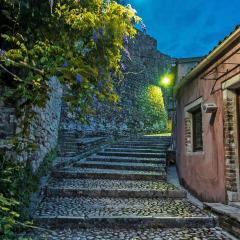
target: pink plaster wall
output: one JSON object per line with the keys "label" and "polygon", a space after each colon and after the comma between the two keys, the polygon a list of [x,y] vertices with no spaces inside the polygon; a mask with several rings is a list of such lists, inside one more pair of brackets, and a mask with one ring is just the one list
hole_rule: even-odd
{"label": "pink plaster wall", "polygon": [[[186,85],[181,91],[177,101],[177,164],[179,176],[183,183],[194,193],[204,201],[215,202],[226,202],[225,177],[224,141],[223,102],[223,94],[221,88],[221,83],[231,77],[230,75],[218,80],[218,81],[211,95],[211,91],[215,81],[211,80],[206,80],[200,79],[201,75]],[[203,153],[186,153],[185,138],[184,107],[202,96],[204,103],[209,102],[215,102],[218,108],[214,122],[210,125],[211,114],[203,113]],[[240,48],[240,43],[228,51],[222,58],[223,59],[230,56],[233,52]],[[235,54],[226,61],[232,62],[237,60],[240,64],[240,55]],[[221,71],[226,71],[229,65],[221,65]],[[215,62],[205,71],[207,71],[215,67]],[[236,70],[240,73],[240,69]],[[236,71],[235,72],[231,74],[236,74]]]}

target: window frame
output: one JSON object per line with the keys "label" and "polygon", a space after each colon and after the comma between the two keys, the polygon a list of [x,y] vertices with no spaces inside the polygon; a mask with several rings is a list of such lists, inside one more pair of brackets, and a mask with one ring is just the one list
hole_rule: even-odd
{"label": "window frame", "polygon": [[[202,117],[202,109],[200,104],[198,107],[196,107],[192,112],[191,110],[192,120],[192,151],[195,152],[202,152],[203,150],[203,138],[202,134],[203,130]],[[198,129],[197,122],[196,122],[198,117],[201,119],[199,119],[200,121],[201,126],[200,129],[200,133],[197,134]],[[200,139],[201,145],[199,146],[198,147],[197,142],[200,141],[196,138],[200,137]],[[200,116],[196,116],[199,114]]]}
{"label": "window frame", "polygon": [[[185,127],[184,131],[186,135],[185,136],[185,148],[186,154],[195,155],[204,154],[204,140],[203,136],[204,130],[204,124],[203,119],[204,117],[202,107],[203,101],[202,97],[198,97],[200,98],[196,99],[193,101],[184,106],[184,115]],[[193,138],[193,112],[200,109],[202,118],[201,121],[201,125],[202,129],[201,134],[202,132],[202,147],[198,149],[194,149]]]}

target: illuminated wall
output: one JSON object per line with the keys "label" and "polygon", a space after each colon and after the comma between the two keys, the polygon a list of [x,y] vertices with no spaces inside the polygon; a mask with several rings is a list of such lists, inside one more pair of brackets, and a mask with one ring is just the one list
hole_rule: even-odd
{"label": "illuminated wall", "polygon": [[111,133],[123,133],[136,132],[143,133],[164,132],[167,128],[167,117],[165,109],[164,109],[167,102],[162,95],[162,91],[160,87],[160,79],[163,74],[165,69],[174,61],[168,56],[161,53],[157,50],[157,44],[156,40],[139,32],[139,33],[136,39],[129,41],[124,50],[123,64],[127,67],[124,75],[124,79],[116,80],[116,89],[121,99],[119,103],[115,105],[105,104],[105,105],[96,103],[97,111],[96,116],[89,117],[89,123],[84,125],[75,120],[73,115],[69,113],[68,109],[63,107],[61,127],[63,129],[74,129],[83,131]]}

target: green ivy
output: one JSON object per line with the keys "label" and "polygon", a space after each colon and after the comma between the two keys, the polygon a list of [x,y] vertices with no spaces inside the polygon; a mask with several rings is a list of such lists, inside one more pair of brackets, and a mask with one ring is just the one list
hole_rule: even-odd
{"label": "green ivy", "polygon": [[29,216],[29,210],[30,197],[32,193],[38,191],[40,178],[43,176],[47,175],[48,172],[52,165],[53,160],[56,158],[57,154],[56,150],[51,150],[47,155],[39,168],[37,173],[32,172],[30,164],[17,163],[17,162],[11,160],[7,160],[2,153],[0,159],[0,190],[1,188],[0,197],[0,239],[16,239],[15,232],[24,226],[31,225],[31,222],[28,222]]}
{"label": "green ivy", "polygon": [[149,133],[164,132],[167,130],[167,121],[168,117],[167,113],[165,109],[164,101],[161,87],[154,85],[150,85],[142,91],[142,98],[140,99],[141,107],[142,110],[148,118],[148,122],[146,123],[146,127],[150,129]]}
{"label": "green ivy", "polygon": [[21,122],[23,136],[28,136],[28,127],[34,115],[32,106],[44,107],[48,99],[50,90],[49,85],[49,79],[53,76],[57,76],[60,82],[66,85],[68,90],[65,100],[73,110],[77,108],[81,110],[79,117],[80,121],[85,121],[87,115],[95,113],[95,101],[117,103],[118,97],[114,88],[113,80],[121,76],[121,51],[124,47],[124,38],[133,38],[136,34],[135,23],[140,22],[140,18],[136,16],[135,11],[130,5],[126,7],[110,0],[50,0],[39,1],[33,0],[22,1],[14,0],[0,0],[3,7],[1,12],[6,23],[2,23],[3,34],[1,35],[0,50],[0,87],[3,91],[0,101],[14,102],[19,110],[19,114],[23,117]]}

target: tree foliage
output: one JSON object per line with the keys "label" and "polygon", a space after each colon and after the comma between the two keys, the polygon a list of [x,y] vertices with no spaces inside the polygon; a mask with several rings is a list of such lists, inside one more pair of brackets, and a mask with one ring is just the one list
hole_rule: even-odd
{"label": "tree foliage", "polygon": [[[1,7],[0,24],[1,31],[0,48],[0,102],[12,103],[18,111],[22,126],[21,136],[27,137],[29,125],[34,116],[33,106],[44,107],[49,97],[50,89],[49,82],[52,76],[57,76],[60,82],[65,85],[67,89],[65,101],[69,104],[72,109],[79,108],[81,113],[79,117],[83,122],[86,115],[94,113],[95,101],[102,102],[106,101],[115,102],[119,99],[114,88],[113,82],[121,73],[121,55],[124,39],[135,37],[136,31],[133,25],[141,20],[130,6],[125,7],[112,0],[31,0],[0,0]],[[36,182],[39,177],[33,176],[30,169],[28,174],[26,166],[12,162],[4,162],[0,155],[0,190],[0,238],[7,239],[11,237],[12,231],[19,217],[19,206],[23,206],[23,196],[30,196],[23,191],[23,184],[28,187],[29,192],[35,187],[28,181]]]}
{"label": "tree foliage", "polygon": [[[30,120],[32,115],[30,111],[32,105],[44,107],[49,95],[49,79],[53,76],[57,76],[60,82],[68,87],[66,100],[72,108],[79,108],[81,113],[80,119],[84,120],[85,115],[94,113],[94,101],[108,101],[115,102],[119,99],[114,90],[113,79],[121,74],[121,50],[123,46],[123,42],[126,37],[132,38],[136,34],[135,23],[141,21],[129,4],[126,8],[114,1],[94,0],[46,0],[42,1],[32,0],[23,1],[15,0],[0,0],[3,7],[1,19],[3,19],[1,26],[1,44],[0,63],[1,73],[0,86],[2,90],[1,99],[7,101],[14,101],[18,108],[25,112],[25,116]],[[25,125],[30,124],[27,120]]]}
{"label": "tree foliage", "polygon": [[52,150],[47,154],[39,168],[37,173],[33,173],[30,164],[25,164],[21,162],[17,162],[12,159],[8,159],[3,156],[4,155],[2,151],[0,151],[0,239],[9,240],[13,239],[24,240],[23,238],[17,238],[15,232],[26,227],[32,227],[32,223],[28,221],[29,217],[29,206],[31,194],[39,190],[39,186],[40,178],[46,175],[51,168],[53,160],[55,159],[57,155],[56,150]]}
{"label": "tree foliage", "polygon": [[141,101],[142,108],[146,116],[150,116],[147,118],[149,119],[148,126],[150,130],[151,128],[153,132],[160,131],[166,131],[167,127],[167,112],[166,112],[161,88],[159,86],[151,85],[145,89],[143,93],[143,97]]}

